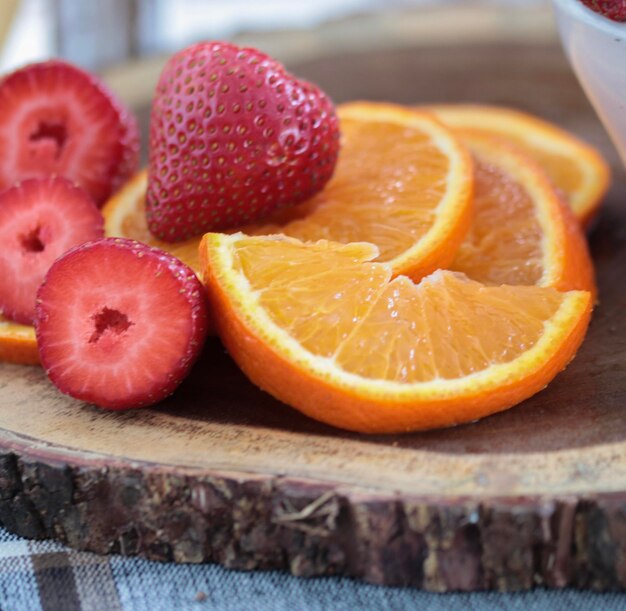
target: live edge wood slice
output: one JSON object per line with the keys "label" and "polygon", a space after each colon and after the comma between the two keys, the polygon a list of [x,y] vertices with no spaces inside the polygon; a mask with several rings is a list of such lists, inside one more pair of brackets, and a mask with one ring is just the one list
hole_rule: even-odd
{"label": "live edge wood slice", "polygon": [[295,70],[326,88],[337,101],[353,98],[389,99],[407,103],[446,101],[479,101],[513,105],[553,119],[601,146],[615,163],[615,182],[590,237],[601,297],[586,342],[573,363],[547,389],[519,407],[471,425],[423,434],[369,437],[348,434],[317,424],[255,389],[235,367],[217,340],[211,340],[200,363],[175,395],[154,409],[112,414],[59,395],[38,367],[0,366],[0,521],[10,530],[26,537],[53,537],[77,548],[104,553],[138,554],[167,562],[214,562],[240,569],[285,569],[302,576],[343,574],[382,584],[404,584],[436,591],[492,589],[519,590],[538,585],[622,589],[626,584],[626,182],[609,143],[556,46],[509,44],[391,50],[339,55],[330,60],[301,62]]}

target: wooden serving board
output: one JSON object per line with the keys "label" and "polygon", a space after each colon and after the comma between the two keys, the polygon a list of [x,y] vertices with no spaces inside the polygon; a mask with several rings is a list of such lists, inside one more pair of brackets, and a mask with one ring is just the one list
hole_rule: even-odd
{"label": "wooden serving board", "polygon": [[[54,537],[78,548],[180,562],[215,562],[242,569],[282,568],[297,575],[344,574],[383,584],[406,584],[431,590],[524,589],[534,585],[624,588],[626,581],[626,180],[616,165],[615,182],[591,236],[601,298],[586,341],[574,362],[543,392],[514,409],[468,426],[422,434],[368,437],[337,431],[308,419],[254,388],[232,363],[217,340],[211,340],[193,373],[174,396],[154,408],[114,414],[69,399],[56,392],[38,367],[0,365],[0,520],[8,529],[28,537]],[[616,163],[616,157],[556,45],[474,44],[442,48],[428,47],[356,53],[299,63],[297,72],[320,83],[338,101],[354,98],[387,99],[400,102],[479,101],[517,106],[559,122],[598,144]]]}

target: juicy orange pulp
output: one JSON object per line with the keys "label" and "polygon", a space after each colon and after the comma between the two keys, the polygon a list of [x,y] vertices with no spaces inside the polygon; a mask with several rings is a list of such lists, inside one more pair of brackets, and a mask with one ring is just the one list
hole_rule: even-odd
{"label": "juicy orange pulp", "polygon": [[288,404],[321,421],[347,429],[365,432],[388,432],[424,429],[466,422],[511,406],[540,390],[570,361],[583,338],[591,311],[590,293],[582,291],[560,292],[550,288],[513,286],[487,287],[454,272],[438,271],[416,285],[403,275],[393,279],[390,265],[371,262],[378,254],[371,244],[304,243],[281,236],[249,237],[242,235],[206,234],[201,245],[201,258],[206,270],[205,279],[212,300],[218,333],[235,360],[253,382]]}
{"label": "juicy orange pulp", "polygon": [[502,139],[475,130],[460,130],[459,136],[475,157],[474,221],[450,268],[463,272],[473,279],[488,284],[505,284],[551,286],[562,290],[581,289],[595,292],[593,267],[585,237],[569,207],[563,203],[546,174],[527,154]]}

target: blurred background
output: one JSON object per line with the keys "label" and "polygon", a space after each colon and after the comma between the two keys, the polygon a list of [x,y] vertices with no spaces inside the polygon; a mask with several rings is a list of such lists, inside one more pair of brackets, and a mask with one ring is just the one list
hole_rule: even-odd
{"label": "blurred background", "polygon": [[[212,39],[226,39],[260,48],[289,65],[314,58],[348,52],[440,44],[445,45],[487,41],[495,35],[500,39],[537,41],[556,40],[556,33],[548,0],[177,0],[0,0],[0,74],[27,63],[55,56],[65,58],[86,68],[121,78],[122,95],[131,103],[142,101],[154,83],[166,55],[194,41]],[[126,80],[115,71],[122,65]],[[141,65],[139,74],[131,68]]]}
{"label": "blurred background", "polygon": [[360,98],[386,100],[400,103],[473,102],[508,105],[532,112],[571,128],[591,142],[612,152],[562,53],[549,0],[37,0],[0,0],[0,73],[28,63],[57,55],[102,74],[108,83],[138,114],[145,134],[148,125],[150,98],[167,55],[196,40],[225,39],[258,48],[277,58],[298,75],[318,83],[337,102]]}
{"label": "blurred background", "polygon": [[270,1],[248,0],[1,0],[4,42],[0,59],[0,70],[5,71],[27,62],[58,55],[92,69],[101,69],[128,59],[158,53],[165,53],[200,39],[223,39],[261,32],[306,31],[328,22],[354,19],[381,18],[387,20],[393,15],[419,14],[433,8],[446,7],[459,10],[476,9],[483,5],[507,6],[532,10],[547,6],[543,0],[494,0],[483,2],[468,0],[297,0],[274,0]]}

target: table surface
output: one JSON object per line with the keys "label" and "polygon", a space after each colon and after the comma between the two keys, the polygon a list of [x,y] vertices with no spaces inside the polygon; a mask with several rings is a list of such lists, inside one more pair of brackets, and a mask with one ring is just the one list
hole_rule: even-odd
{"label": "table surface", "polygon": [[[481,593],[440,595],[406,588],[386,588],[358,582],[345,578],[324,578],[302,579],[278,572],[237,572],[214,565],[174,565],[118,556],[102,556],[71,550],[51,541],[28,541],[0,529],[0,609],[37,609],[70,611],[74,609],[167,609],[180,608],[243,609],[351,609],[355,608],[430,609],[565,609],[626,609],[626,596],[619,594],[597,594],[590,592],[537,590],[518,594]],[[495,103],[505,102],[511,94],[511,87],[527,87],[522,83],[510,83],[503,74],[503,79],[483,95]],[[110,81],[118,88],[136,80],[137,72],[111,72]],[[536,38],[547,31],[544,18],[530,20],[526,12],[521,20],[528,19],[526,33],[533,31]],[[487,30],[509,22],[500,15],[494,22],[476,13],[476,23],[486,25]],[[390,100],[414,102],[403,98],[399,82],[389,82]],[[130,86],[126,94],[130,98],[144,95],[141,86]],[[524,29],[518,20],[512,32],[519,38]],[[425,101],[434,101],[438,90],[425,92]],[[588,131],[583,124],[581,136],[596,132],[595,126]],[[529,92],[529,107],[533,102],[535,92]],[[357,92],[348,92],[345,97],[360,97]],[[424,32],[433,23],[429,14]],[[157,64],[146,69],[153,76]],[[395,31],[396,43],[404,30]],[[555,108],[555,116],[546,118],[557,119],[560,111]],[[335,32],[333,40],[342,40]],[[315,71],[315,61],[308,68]],[[460,100],[465,92],[458,91]]]}

